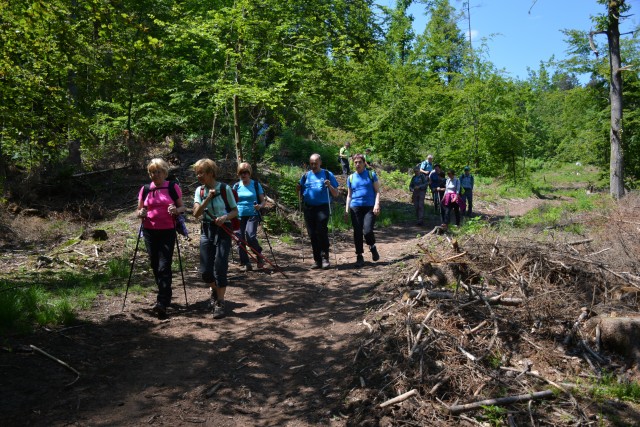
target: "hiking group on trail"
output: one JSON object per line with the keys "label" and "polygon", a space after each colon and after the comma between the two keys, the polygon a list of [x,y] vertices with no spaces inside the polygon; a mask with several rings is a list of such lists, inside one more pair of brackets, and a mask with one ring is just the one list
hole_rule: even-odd
{"label": "hiking group on trail", "polygon": [[[236,242],[241,267],[247,272],[253,271],[252,259],[258,269],[262,269],[266,262],[286,277],[280,268],[263,255],[257,233],[266,199],[264,188],[258,181],[252,178],[253,170],[249,163],[241,162],[237,168],[238,181],[232,186],[218,180],[216,162],[204,157],[192,166],[199,185],[194,192],[192,214],[200,222],[199,271],[201,279],[211,290],[210,303],[214,319],[225,317],[225,295],[228,284],[229,255],[232,249],[232,240]],[[187,210],[182,200],[182,192],[178,183],[168,179],[169,165],[163,159],[155,158],[148,163],[147,170],[152,182],[140,188],[136,213],[141,223],[127,288],[128,292],[140,236],[143,236],[158,291],[154,310],[159,317],[165,317],[172,298],[172,263],[174,246],[180,251],[177,234],[188,235],[182,214]],[[369,148],[362,154],[350,155],[348,141],[340,151],[339,158],[346,183],[345,221],[351,220],[356,257],[355,268],[364,267],[364,244],[367,244],[373,263],[380,259],[374,231],[376,220],[380,213],[380,181],[372,166]],[[335,231],[333,225],[332,200],[340,195],[340,186],[333,172],[322,168],[322,157],[315,152],[309,159],[310,169],[301,176],[296,186],[300,211],[303,216],[313,255],[312,269],[327,269],[331,267],[329,228],[330,220],[335,247]],[[439,212],[443,229],[447,229],[453,211],[456,225],[460,226],[460,212],[472,215],[474,178],[467,166],[459,180],[452,169],[447,171],[446,179],[439,164],[433,164],[433,156],[429,155],[426,160],[414,167],[409,186],[419,227],[424,225],[424,202],[429,188],[435,209]],[[350,160],[356,170],[351,173]]]}

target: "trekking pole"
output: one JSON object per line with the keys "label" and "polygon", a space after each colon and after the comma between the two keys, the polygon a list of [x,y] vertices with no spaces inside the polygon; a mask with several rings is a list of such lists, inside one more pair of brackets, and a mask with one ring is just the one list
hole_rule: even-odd
{"label": "trekking pole", "polygon": [[333,222],[332,210],[331,205],[331,200],[328,185],[326,188],[328,197],[330,218],[332,231],[333,247],[334,257],[334,261],[336,265],[336,269],[338,268],[337,255],[337,249],[335,243],[335,230]]}
{"label": "trekking pole", "polygon": [[122,311],[124,310],[128,293],[128,291],[130,284],[134,267],[136,257],[139,245],[140,237],[142,233],[142,220],[141,222],[138,231],[137,239],[133,257],[131,264],[130,271],[127,284],[126,286],[126,290],[123,302]]}
{"label": "trekking pole", "polygon": [[[263,224],[262,228],[271,253],[273,259],[275,263],[277,267],[277,261],[270,243],[266,229]],[[260,212],[261,211],[255,210],[258,214],[259,220],[262,224],[263,218]],[[257,204],[254,201],[254,205]]]}
{"label": "trekking pole", "polygon": [[178,255],[179,261],[179,265],[182,279],[185,298],[185,305],[188,310],[188,304],[186,286],[181,258],[180,248],[179,243],[179,237],[176,229],[176,241],[175,239]]}
{"label": "trekking pole", "polygon": [[304,251],[304,235],[303,231],[304,225],[304,216],[302,212],[302,200],[299,193],[298,197],[299,199],[299,209],[298,211],[301,217],[303,224],[300,228],[301,240],[302,250],[301,248],[302,260],[303,264],[305,260]]}
{"label": "trekking pole", "polygon": [[245,241],[240,238],[233,233],[227,226],[223,224],[224,225],[218,226],[234,240],[238,243],[242,243],[251,249],[254,253],[255,257],[242,245],[239,244],[240,247],[244,249],[248,256],[257,262],[257,258],[261,259],[265,261],[273,267],[277,271],[282,274],[286,278],[288,278],[281,268],[275,265],[271,262],[263,255]]}

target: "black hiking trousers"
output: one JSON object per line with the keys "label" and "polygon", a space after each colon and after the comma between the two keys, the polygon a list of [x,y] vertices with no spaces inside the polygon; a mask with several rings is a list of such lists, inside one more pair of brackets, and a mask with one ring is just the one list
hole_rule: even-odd
{"label": "black hiking trousers", "polygon": [[176,238],[176,232],[174,228],[160,230],[143,228],[143,235],[146,248],[148,253],[156,284],[158,288],[157,301],[166,307],[170,305],[172,296],[172,271],[171,267]]}
{"label": "black hiking trousers", "polygon": [[330,246],[328,225],[330,214],[329,204],[316,205],[318,206],[309,205],[305,205],[304,212],[304,216],[308,234],[310,238],[313,252],[313,257],[316,264],[320,265],[322,261],[323,255],[327,260]]}

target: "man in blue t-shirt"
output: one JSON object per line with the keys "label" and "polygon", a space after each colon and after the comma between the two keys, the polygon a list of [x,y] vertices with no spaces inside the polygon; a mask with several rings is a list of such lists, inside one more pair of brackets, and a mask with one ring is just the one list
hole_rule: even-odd
{"label": "man in blue t-shirt", "polygon": [[429,175],[433,169],[433,157],[430,153],[426,159],[420,165],[420,172],[428,177],[429,177]]}
{"label": "man in blue t-shirt", "polygon": [[304,174],[297,185],[297,190],[304,203],[304,216],[307,229],[311,241],[315,265],[311,268],[329,268],[329,242],[328,223],[330,215],[330,195],[335,198],[338,194],[338,183],[333,173],[321,167],[321,158],[319,154],[312,154],[309,163],[311,170]]}

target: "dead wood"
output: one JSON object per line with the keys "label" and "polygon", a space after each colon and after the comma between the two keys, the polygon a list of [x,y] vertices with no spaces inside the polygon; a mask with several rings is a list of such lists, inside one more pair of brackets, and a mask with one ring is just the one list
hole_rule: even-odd
{"label": "dead wood", "polygon": [[76,378],[70,383],[66,384],[67,387],[72,385],[76,382],[77,382],[80,377],[80,373],[77,370],[70,366],[68,364],[43,350],[33,345],[30,345],[29,347],[40,354],[45,356],[58,363],[65,367],[67,369],[76,374]]}
{"label": "dead wood", "polygon": [[380,408],[383,408],[387,406],[402,402],[402,401],[406,400],[411,397],[418,394],[418,392],[415,388],[411,390],[398,396],[388,400],[384,402],[379,405]]}
{"label": "dead wood", "polygon": [[539,392],[510,396],[499,398],[488,399],[476,402],[451,406],[447,408],[450,413],[454,415],[482,408],[484,406],[489,406],[493,405],[497,406],[508,405],[515,403],[550,398],[554,396],[553,390],[545,390]]}

